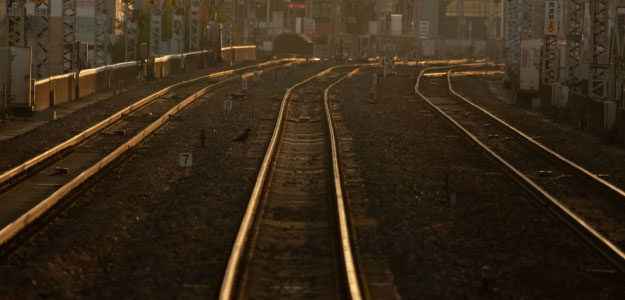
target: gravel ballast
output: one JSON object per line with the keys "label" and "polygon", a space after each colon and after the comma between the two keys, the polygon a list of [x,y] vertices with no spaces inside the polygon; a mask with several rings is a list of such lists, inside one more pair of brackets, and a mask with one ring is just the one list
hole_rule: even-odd
{"label": "gravel ballast", "polygon": [[[567,125],[554,122],[551,115],[538,111],[532,110],[515,105],[510,105],[498,99],[489,89],[489,81],[491,86],[501,88],[501,79],[497,76],[490,76],[484,77],[470,76],[454,77],[452,79],[453,88],[459,93],[475,103],[494,113],[507,122],[535,139],[549,148],[596,174],[600,174],[603,178],[625,190],[625,151],[622,146],[614,143],[602,136],[595,136],[583,131],[576,130]],[[510,96],[506,91],[499,92],[503,97]],[[513,99],[507,99],[509,103]]]}
{"label": "gravel ballast", "polygon": [[[250,89],[252,97],[246,100],[234,100],[229,111],[223,106],[226,96],[240,89],[240,84],[234,84],[207,95],[182,112],[139,147],[135,153],[74,199],[72,203],[19,248],[3,259],[0,265],[0,288],[8,298],[70,298],[77,297],[100,298],[216,298],[225,266],[260,163],[271,134],[280,102],[286,88],[328,67],[325,63],[316,63],[280,72],[277,82],[266,75],[261,84]],[[193,165],[186,177],[184,169],[178,167],[178,158],[182,152],[193,152]],[[245,132],[248,127],[251,133],[241,142],[232,141]],[[205,148],[201,147],[200,136],[203,129],[207,138]]]}
{"label": "gravel ballast", "polygon": [[[353,137],[354,149],[364,175],[364,185],[369,201],[367,212],[377,223],[375,230],[359,232],[358,245],[361,251],[377,254],[378,259],[388,262],[400,295],[406,299],[441,298],[625,298],[624,283],[619,275],[602,272],[611,269],[590,250],[580,244],[564,226],[550,216],[493,164],[445,123],[426,105],[414,97],[414,84],[418,68],[400,68],[400,76],[383,78],[382,99],[377,103],[370,103],[371,71],[347,81],[341,86],[339,96],[342,121]],[[449,192],[455,192],[455,201],[448,201],[446,179]]]}
{"label": "gravel ballast", "polygon": [[[65,117],[52,121],[11,139],[0,141],[0,172],[6,171],[74,136],[80,132],[96,124],[122,109],[159,90],[176,83],[232,68],[239,68],[256,62],[246,62],[245,64],[229,67],[224,66],[208,68],[189,73],[175,74],[156,81],[146,81],[139,87],[132,87],[120,94],[84,107]],[[0,126],[4,125],[0,121]]]}

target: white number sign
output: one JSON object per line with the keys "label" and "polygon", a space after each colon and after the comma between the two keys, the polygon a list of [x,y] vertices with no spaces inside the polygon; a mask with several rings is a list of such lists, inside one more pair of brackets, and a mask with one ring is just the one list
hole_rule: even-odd
{"label": "white number sign", "polygon": [[225,100],[224,103],[224,109],[228,110],[229,111],[231,110],[232,106],[232,101],[230,100]]}
{"label": "white number sign", "polygon": [[179,159],[179,166],[184,167],[191,167],[193,162],[193,157],[192,153],[190,153],[186,152],[188,153],[181,153]]}

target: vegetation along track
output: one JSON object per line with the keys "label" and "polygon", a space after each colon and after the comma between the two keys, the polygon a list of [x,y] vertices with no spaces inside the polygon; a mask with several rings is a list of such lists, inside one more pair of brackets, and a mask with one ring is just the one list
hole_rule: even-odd
{"label": "vegetation along track", "polygon": [[[453,67],[427,68],[420,73],[415,86],[415,93],[435,110],[454,128],[497,164],[529,193],[539,200],[544,207],[571,228],[573,232],[610,262],[615,269],[625,273],[625,254],[621,250],[625,245],[625,212],[622,205],[625,200],[625,193],[609,183],[542,145],[496,116],[455,92],[449,78]],[[423,76],[427,71],[447,71],[444,76]]]}
{"label": "vegetation along track", "polygon": [[330,299],[343,298],[362,299],[351,248],[351,240],[343,197],[333,123],[328,106],[328,91],[341,81],[357,73],[357,66],[341,66],[328,69],[291,87],[283,98],[275,128],[261,167],[231,254],[221,287],[220,299],[283,299],[306,298]]}
{"label": "vegetation along track", "polygon": [[[251,75],[251,71],[257,70],[261,73],[289,64],[286,60],[276,60],[238,69],[221,72],[182,82],[165,88],[131,105],[70,139],[0,175],[0,247],[4,245],[62,199],[136,145],[168,121],[178,112],[210,90],[235,82],[242,77]],[[296,63],[302,60],[289,62]]]}

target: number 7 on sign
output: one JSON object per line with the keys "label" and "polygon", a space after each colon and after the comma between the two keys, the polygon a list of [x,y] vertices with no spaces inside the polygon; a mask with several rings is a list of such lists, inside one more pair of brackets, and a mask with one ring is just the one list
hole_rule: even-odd
{"label": "number 7 on sign", "polygon": [[193,157],[192,153],[181,153],[179,159],[179,166],[182,167],[191,167],[193,162]]}

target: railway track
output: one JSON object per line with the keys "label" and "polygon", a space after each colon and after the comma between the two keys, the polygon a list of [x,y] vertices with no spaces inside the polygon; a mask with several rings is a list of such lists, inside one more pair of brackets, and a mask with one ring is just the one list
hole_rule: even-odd
{"label": "railway track", "polygon": [[[453,88],[450,78],[453,67],[439,67],[422,70],[414,87],[416,95],[432,107],[445,121],[482,152],[543,205],[547,210],[564,223],[589,246],[603,256],[615,269],[625,275],[625,254],[622,250],[625,246],[625,211],[623,207],[625,200],[625,193],[601,178],[544,146],[478,105],[457,93]],[[442,70],[447,73],[443,76],[422,76],[428,72]]]}
{"label": "railway track", "polygon": [[276,60],[232,70],[215,73],[169,86],[127,107],[81,133],[43,153],[0,175],[0,241],[0,247],[4,248],[12,239],[65,198],[129,151],[167,122],[175,119],[174,115],[209,91],[238,81],[243,76],[250,76],[252,71],[257,71],[262,74],[271,70],[301,61]]}
{"label": "railway track", "polygon": [[221,286],[220,299],[286,299],[307,298],[326,299],[347,298],[358,299],[362,298],[352,250],[350,232],[341,183],[341,172],[338,162],[337,142],[328,101],[328,91],[341,81],[357,73],[357,66],[342,66],[329,69],[299,83],[288,89],[283,99],[274,131],[262,164],[246,211],[233,247]]}

